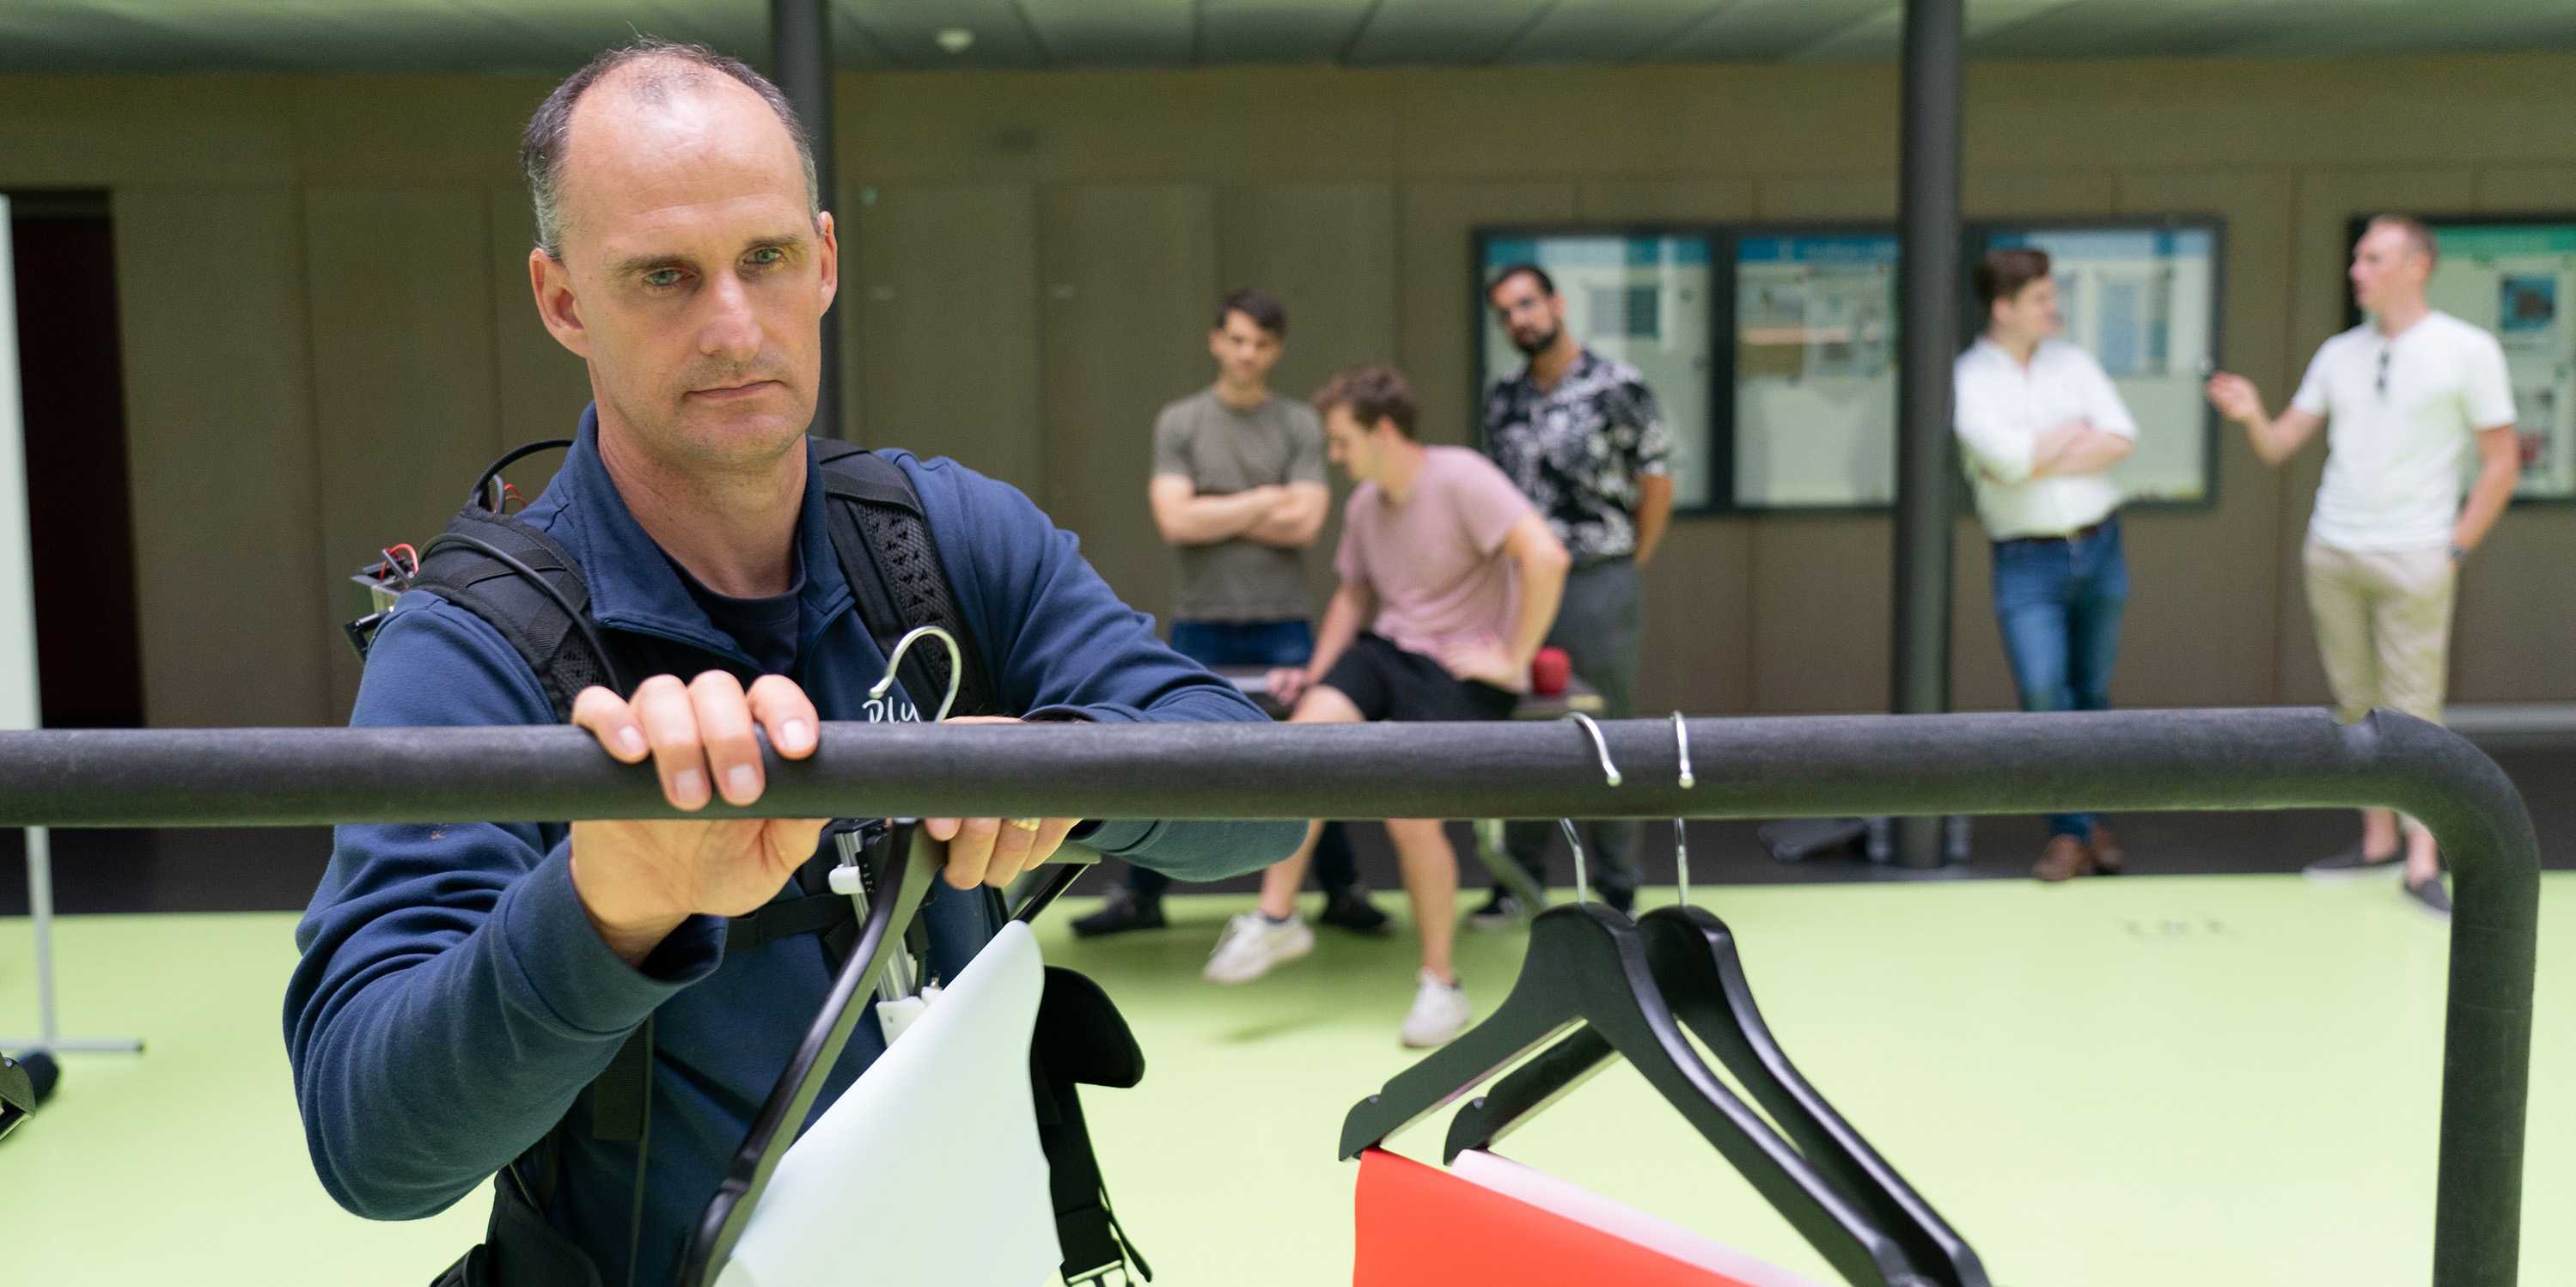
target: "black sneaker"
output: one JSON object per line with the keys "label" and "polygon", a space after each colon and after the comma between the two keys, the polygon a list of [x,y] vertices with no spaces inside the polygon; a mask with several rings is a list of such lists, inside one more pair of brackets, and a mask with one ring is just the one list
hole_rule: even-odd
{"label": "black sneaker", "polygon": [[2401,882],[2401,892],[2408,902],[2427,914],[2445,922],[2451,920],[2452,904],[2441,878],[2437,875],[2420,884]]}
{"label": "black sneaker", "polygon": [[1524,918],[1525,906],[1517,896],[1503,889],[1494,889],[1485,903],[1469,915],[1468,920],[1471,927],[1481,930],[1494,931],[1506,929]]}
{"label": "black sneaker", "polygon": [[1324,907],[1317,919],[1319,923],[1359,934],[1376,934],[1385,932],[1390,924],[1390,917],[1374,905],[1365,887],[1355,885],[1327,891]]}
{"label": "black sneaker", "polygon": [[2313,879],[2340,879],[2363,876],[2385,875],[2397,871],[2402,863],[2402,849],[2380,858],[2369,858],[2359,845],[2352,848],[2309,864],[2302,869],[2303,875]]}
{"label": "black sneaker", "polygon": [[1598,892],[1602,902],[1614,910],[1624,915],[1632,915],[1636,896],[1635,890],[1631,889],[1605,887]]}
{"label": "black sneaker", "polygon": [[1166,928],[1167,922],[1159,899],[1140,899],[1132,889],[1121,885],[1111,888],[1100,910],[1071,922],[1071,928],[1077,937],[1094,938],[1141,930]]}

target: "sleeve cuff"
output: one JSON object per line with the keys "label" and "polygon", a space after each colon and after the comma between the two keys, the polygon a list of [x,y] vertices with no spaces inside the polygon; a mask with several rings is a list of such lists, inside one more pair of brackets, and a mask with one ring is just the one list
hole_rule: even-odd
{"label": "sleeve cuff", "polygon": [[571,879],[568,841],[555,847],[540,864],[508,890],[498,914],[504,951],[521,986],[541,1010],[566,1029],[589,1035],[614,1035],[635,1027],[666,999],[713,972],[722,961],[723,924],[717,917],[691,916],[638,966],[630,966],[609,948],[592,925]]}

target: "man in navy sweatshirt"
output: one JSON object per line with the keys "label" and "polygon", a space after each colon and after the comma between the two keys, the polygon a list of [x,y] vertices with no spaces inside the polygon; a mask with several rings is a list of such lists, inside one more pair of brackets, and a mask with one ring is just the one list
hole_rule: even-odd
{"label": "man in navy sweatshirt", "polygon": [[[536,305],[555,338],[587,362],[594,397],[565,466],[523,518],[563,545],[586,574],[593,620],[646,679],[628,696],[592,687],[574,702],[573,718],[621,762],[651,761],[675,807],[754,802],[764,786],[754,726],[787,758],[812,754],[819,720],[918,720],[939,694],[866,695],[887,664],[861,621],[833,550],[811,442],[823,314],[836,290],[837,246],[802,131],[779,91],[746,66],[701,48],[645,42],[608,52],[560,86],[529,123],[524,154],[540,231],[529,260]],[[820,938],[804,934],[728,952],[725,920],[798,893],[790,879],[817,849],[822,819],[493,825],[462,819],[436,825],[339,827],[330,867],[296,933],[302,953],[283,1012],[308,1146],[325,1187],[349,1210],[377,1219],[421,1218],[449,1207],[565,1122],[545,1223],[588,1254],[607,1283],[670,1283],[683,1240],[827,991],[833,968]],[[950,461],[899,456],[1002,706],[1036,722],[1264,720],[1232,687],[1164,647],[1026,496]],[[1302,824],[932,819],[950,860],[925,909],[933,973],[953,978],[997,928],[976,885],[1004,883],[1072,841],[1195,881],[1261,868],[1297,848]],[[535,674],[495,628],[468,610],[418,591],[403,597],[377,636],[351,722],[365,726],[543,724],[556,718]],[[589,1131],[576,1099],[650,1015],[655,1020],[648,1130],[640,1147]],[[882,1050],[875,1023],[862,1022],[815,1108],[819,1115]]]}

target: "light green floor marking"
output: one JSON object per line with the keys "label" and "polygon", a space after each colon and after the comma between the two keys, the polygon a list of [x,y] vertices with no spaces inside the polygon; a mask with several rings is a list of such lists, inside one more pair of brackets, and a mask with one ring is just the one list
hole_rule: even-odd
{"label": "light green floor marking", "polygon": [[[2020,882],[1724,888],[1701,896],[1737,927],[1766,1016],[1801,1066],[1979,1249],[2004,1287],[2162,1287],[2174,1284],[2419,1284],[2428,1280],[2445,931],[2403,907],[2386,882],[2337,887],[2269,877],[2126,879],[2045,888]],[[287,1079],[277,1009],[292,958],[289,915],[72,917],[57,932],[64,1020],[75,1033],[145,1034],[146,1057],[71,1056],[64,1096],[0,1149],[0,1260],[11,1283],[283,1286],[422,1283],[482,1232],[483,1191],[434,1221],[375,1226],[338,1212],[312,1178]],[[1118,1208],[1166,1284],[1315,1285],[1349,1281],[1351,1168],[1332,1158],[1342,1111],[1408,1060],[1393,1035],[1410,994],[1410,943],[1326,933],[1316,955],[1254,985],[1219,990],[1195,975],[1233,898],[1175,899],[1175,930],[1086,945],[1065,937],[1070,904],[1042,936],[1049,955],[1103,981],[1135,1022],[1152,1070],[1140,1091],[1089,1093],[1095,1132]],[[1507,1153],[1828,1281],[1821,1264],[1631,1072],[1614,1068],[1510,1139]],[[2546,880],[2524,1215],[2524,1284],[2576,1283],[2576,952],[2576,876]],[[1462,934],[1460,969],[1481,1005],[1497,1002],[1516,973],[1521,934]],[[26,921],[0,922],[0,1029],[33,1027]],[[1438,1119],[1397,1139],[1418,1157],[1437,1150]]]}

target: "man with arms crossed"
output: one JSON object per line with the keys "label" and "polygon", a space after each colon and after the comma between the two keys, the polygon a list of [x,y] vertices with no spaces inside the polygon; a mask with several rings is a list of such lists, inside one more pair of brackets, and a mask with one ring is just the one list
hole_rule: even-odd
{"label": "man with arms crossed", "polygon": [[[1642,643],[1641,573],[1660,544],[1672,510],[1671,440],[1650,390],[1635,367],[1580,346],[1565,325],[1565,304],[1546,272],[1535,264],[1515,264],[1495,275],[1487,300],[1512,341],[1529,359],[1525,370],[1493,387],[1484,410],[1485,450],[1541,512],[1574,561],[1558,616],[1546,643],[1565,650],[1573,670],[1601,694],[1603,719],[1629,716]],[[1623,911],[1631,907],[1640,878],[1632,857],[1640,827],[1635,821],[1592,821],[1592,872],[1605,902]],[[1546,822],[1515,822],[1505,828],[1507,850],[1544,887],[1544,860],[1559,827]],[[1518,900],[1498,883],[1472,921],[1481,928],[1499,928],[1519,913]]]}
{"label": "man with arms crossed", "polygon": [[[1336,565],[1341,581],[1324,617],[1313,659],[1304,667],[1273,672],[1270,691],[1294,706],[1293,723],[1508,719],[1528,684],[1529,665],[1553,621],[1570,561],[1543,518],[1492,463],[1466,447],[1424,446],[1415,440],[1415,403],[1401,374],[1378,365],[1344,372],[1316,395],[1333,457],[1359,485],[1347,503]],[[1458,866],[1442,820],[1388,821],[1423,949],[1416,998],[1400,1030],[1405,1045],[1438,1046],[1462,1031],[1473,1011],[1451,965]],[[1316,823],[1297,853],[1265,872],[1260,906],[1231,920],[1204,973],[1214,983],[1244,983],[1312,949],[1312,934],[1295,915],[1294,898],[1323,824]]]}
{"label": "man with arms crossed", "polygon": [[[2036,249],[1993,250],[1975,267],[1973,287],[1988,316],[1985,332],[1955,363],[1956,431],[1974,481],[1978,512],[1991,537],[1995,610],[2023,711],[2106,710],[2129,582],[2117,509],[2122,495],[2106,471],[2133,450],[2138,428],[2096,359],[2075,345],[2055,338],[2061,324],[2048,255]],[[2050,839],[2033,871],[2044,882],[2121,869],[2125,858],[2107,828],[2089,814],[2050,816]]]}
{"label": "man with arms crossed", "polygon": [[[2437,259],[2431,231],[2418,219],[2384,214],[2370,221],[2354,249],[2349,275],[2364,324],[2330,338],[2317,351],[2288,409],[2270,417],[2254,384],[2223,372],[2208,381],[2207,395],[2222,414],[2243,425],[2259,458],[2277,466],[2325,426],[2329,452],[2303,552],[2307,592],[2324,669],[2340,719],[2353,723],[2379,705],[2437,722],[2442,718],[2458,564],[2487,534],[2509,503],[2518,475],[2515,410],[2505,357],[2495,336],[2428,306],[2425,289]],[[2369,809],[2358,848],[2312,863],[2307,874],[2327,878],[2393,870],[2401,857],[2400,826],[2392,810]],[[2430,830],[2408,817],[2403,826],[2403,892],[2422,909],[2447,919],[2450,908]],[[2460,489],[2473,448],[2479,468],[2464,507]]]}
{"label": "man with arms crossed", "polygon": [[[1158,532],[1179,554],[1185,580],[1170,634],[1173,649],[1209,667],[1303,665],[1314,646],[1302,554],[1320,535],[1329,503],[1322,429],[1311,407],[1273,394],[1266,380],[1283,353],[1285,308],[1269,293],[1247,287],[1220,299],[1208,344],[1219,369],[1215,384],[1165,407],[1156,421],[1149,498]],[[1327,897],[1320,921],[1360,932],[1381,931],[1388,921],[1362,890],[1345,828],[1328,822],[1317,852],[1316,873]],[[1077,935],[1099,936],[1166,925],[1161,900],[1172,879],[1137,865],[1097,912],[1071,923]]]}

